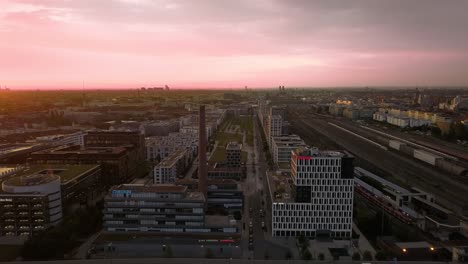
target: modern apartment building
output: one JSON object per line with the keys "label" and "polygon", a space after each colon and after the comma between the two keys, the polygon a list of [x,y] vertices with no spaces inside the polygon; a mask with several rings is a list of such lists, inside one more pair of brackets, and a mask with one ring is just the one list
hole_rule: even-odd
{"label": "modern apartment building", "polygon": [[170,133],[169,135],[160,137],[146,137],[147,160],[151,162],[159,162],[173,153],[178,150],[183,149],[188,151],[187,155],[190,159],[194,158],[197,153],[198,147],[198,134],[194,133],[183,133],[178,132],[174,133]]}
{"label": "modern apartment building", "polygon": [[308,237],[319,237],[350,238],[352,234],[353,190],[354,185],[353,174],[353,159],[348,154],[334,151],[320,151],[316,148],[301,147],[292,152],[291,160],[292,180],[293,184],[291,194],[283,196],[272,203],[272,236],[298,236],[302,234]]}
{"label": "modern apartment building", "polygon": [[177,177],[182,174],[187,165],[186,153],[187,151],[183,149],[179,149],[171,154],[171,155],[163,159],[159,164],[154,167],[154,184],[172,184],[176,182]]}
{"label": "modern apartment building", "polygon": [[242,144],[238,144],[237,142],[229,142],[226,147],[226,166],[232,168],[236,168],[240,167],[241,163],[241,154]]}

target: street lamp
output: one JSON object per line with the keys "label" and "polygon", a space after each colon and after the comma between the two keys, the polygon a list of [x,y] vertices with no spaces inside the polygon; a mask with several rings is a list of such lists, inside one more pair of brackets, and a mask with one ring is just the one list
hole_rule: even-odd
{"label": "street lamp", "polygon": [[406,250],[408,249],[404,248],[401,250],[405,253],[408,251]]}

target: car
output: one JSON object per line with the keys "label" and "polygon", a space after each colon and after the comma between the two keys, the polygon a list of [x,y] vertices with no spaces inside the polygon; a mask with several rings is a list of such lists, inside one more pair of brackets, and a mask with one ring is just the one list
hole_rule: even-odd
{"label": "car", "polygon": [[249,222],[249,227],[252,227],[253,225],[252,221]]}
{"label": "car", "polygon": [[[260,217],[264,217],[264,212],[261,208],[260,211]],[[263,202],[263,201],[262,200],[262,202]]]}

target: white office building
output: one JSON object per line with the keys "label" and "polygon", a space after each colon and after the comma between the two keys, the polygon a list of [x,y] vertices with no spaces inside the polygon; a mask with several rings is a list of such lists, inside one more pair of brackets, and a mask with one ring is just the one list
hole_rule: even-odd
{"label": "white office building", "polygon": [[316,148],[309,148],[301,147],[291,153],[291,164],[293,188],[290,195],[284,195],[274,201],[272,207],[272,236],[298,236],[302,234],[309,237],[351,238],[352,231],[353,193],[354,189],[353,168],[353,158],[344,153],[333,151],[320,151]]}

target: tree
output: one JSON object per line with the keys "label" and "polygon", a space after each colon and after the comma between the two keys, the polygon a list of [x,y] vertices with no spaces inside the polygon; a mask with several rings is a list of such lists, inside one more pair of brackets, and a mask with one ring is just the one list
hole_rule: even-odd
{"label": "tree", "polygon": [[205,258],[212,258],[214,257],[214,253],[213,252],[210,248],[206,248],[205,251]]}
{"label": "tree", "polygon": [[322,261],[326,258],[325,257],[323,253],[319,253],[318,255],[318,259]]}
{"label": "tree", "polygon": [[372,260],[372,255],[370,251],[366,250],[365,252],[364,250],[363,256],[363,260],[370,261]]}
{"label": "tree", "polygon": [[386,260],[386,256],[385,252],[381,251],[377,251],[377,253],[375,255],[375,259],[379,261],[381,261]]}
{"label": "tree", "polygon": [[352,260],[357,261],[359,261],[361,259],[361,255],[357,252],[355,252],[352,256]]}

